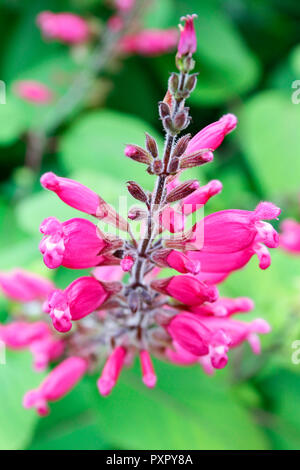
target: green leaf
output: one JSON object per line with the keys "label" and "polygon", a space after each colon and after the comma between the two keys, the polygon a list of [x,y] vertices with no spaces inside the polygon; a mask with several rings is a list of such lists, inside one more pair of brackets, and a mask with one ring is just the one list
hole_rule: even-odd
{"label": "green leaf", "polygon": [[265,195],[270,197],[299,190],[300,160],[296,157],[300,152],[300,140],[298,136],[300,125],[299,107],[291,102],[291,96],[280,91],[265,91],[256,95],[245,104],[240,115],[238,137],[249,164]]}
{"label": "green leaf", "polygon": [[0,145],[9,145],[13,143],[17,140],[19,136],[26,128],[26,115],[23,107],[19,100],[10,93],[7,93],[6,98],[6,104],[0,104]]}
{"label": "green leaf", "polygon": [[0,420],[1,424],[0,433],[0,449],[5,450],[12,450],[23,449],[30,440],[35,425],[37,420],[37,416],[33,410],[25,410],[22,406],[22,397],[27,390],[34,388],[38,385],[43,378],[43,375],[35,373],[32,369],[32,359],[29,353],[6,353],[6,365],[0,365],[0,400],[1,404],[0,411]]}
{"label": "green leaf", "polygon": [[150,129],[148,124],[134,117],[116,112],[107,110],[102,110],[89,113],[78,119],[63,136],[61,140],[60,151],[62,159],[68,170],[80,170],[83,168],[101,173],[104,182],[106,175],[125,181],[133,179],[142,184],[152,188],[154,178],[147,174],[145,165],[135,162],[124,156],[124,148],[126,144],[131,143],[140,145],[144,145],[145,133],[147,131],[161,142],[156,132],[152,129]]}
{"label": "green leaf", "polygon": [[233,397],[220,378],[206,377],[198,367],[188,368],[181,368],[156,361],[155,366],[158,376],[158,386],[152,390],[147,389],[141,382],[139,369],[135,374],[131,371],[122,373],[120,381],[109,398],[98,398],[95,391],[100,416],[99,423],[104,434],[115,444],[116,448],[135,449],[262,449],[267,447],[266,441],[260,430],[255,426],[246,410]]}
{"label": "green leaf", "polygon": [[[267,402],[267,411],[269,415],[265,425],[270,438],[273,442],[273,448],[277,449],[292,450],[299,449],[300,429],[300,412],[299,408],[300,392],[300,375],[283,369],[275,371],[263,380],[258,382],[258,385]],[[299,367],[294,364],[294,368]]]}

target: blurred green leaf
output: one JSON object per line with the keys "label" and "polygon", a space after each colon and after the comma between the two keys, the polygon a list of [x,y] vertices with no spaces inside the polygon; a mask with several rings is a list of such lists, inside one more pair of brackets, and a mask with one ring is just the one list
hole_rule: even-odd
{"label": "blurred green leaf", "polygon": [[123,373],[119,383],[109,398],[98,398],[97,402],[100,416],[99,423],[104,434],[113,442],[117,448],[134,449],[262,449],[267,447],[267,443],[259,428],[255,426],[247,412],[233,397],[222,381],[217,378],[206,377],[199,368],[181,368],[156,361],[155,366],[158,376],[158,384],[156,389],[150,390],[143,386],[141,382],[139,369],[136,374],[131,371]]}
{"label": "blurred green leaf", "polygon": [[237,134],[248,162],[265,195],[270,197],[299,190],[300,159],[295,157],[300,153],[300,140],[298,136],[300,125],[300,115],[298,106],[293,104],[289,95],[279,91],[269,91],[259,93],[245,104],[240,115],[239,131]]}
{"label": "blurred green leaf", "polygon": [[[300,411],[299,407],[300,393],[300,374],[296,375],[289,371],[282,369],[274,372],[263,380],[258,382],[258,386],[268,403],[266,416],[262,415],[262,421],[268,431],[269,436],[273,443],[273,448],[287,450],[295,450],[300,448]],[[293,365],[295,368],[300,366]]]}
{"label": "blurred green leaf", "polygon": [[16,450],[24,448],[30,440],[35,425],[37,420],[37,416],[33,410],[25,410],[22,406],[22,398],[25,392],[37,386],[44,376],[36,373],[32,369],[32,359],[29,353],[6,353],[6,365],[0,365],[0,380],[1,384],[0,391],[0,400],[1,404],[0,411],[0,420],[1,424],[0,433],[0,449],[5,450]]}
{"label": "blurred green leaf", "polygon": [[76,120],[72,127],[63,135],[60,146],[60,151],[62,159],[68,170],[80,170],[83,168],[101,172],[104,183],[106,175],[120,179],[124,182],[133,179],[139,183],[151,188],[153,184],[153,177],[147,174],[145,165],[137,163],[124,156],[124,148],[126,144],[132,143],[144,146],[145,134],[146,131],[158,139],[159,144],[162,143],[160,138],[154,130],[150,128],[146,123],[134,117],[116,112],[104,110],[89,113],[82,117]]}
{"label": "blurred green leaf", "polygon": [[6,99],[6,104],[0,104],[0,145],[6,145],[14,143],[18,138],[25,130],[27,121],[25,112],[24,108],[18,99],[11,94],[7,92]]}

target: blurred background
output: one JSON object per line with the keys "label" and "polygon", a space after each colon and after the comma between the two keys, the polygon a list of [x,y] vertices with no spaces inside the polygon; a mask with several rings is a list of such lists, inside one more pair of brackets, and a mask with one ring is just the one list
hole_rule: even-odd
{"label": "blurred background", "polygon": [[[5,271],[17,266],[50,277],[63,288],[80,274],[63,268],[50,272],[43,265],[38,248],[40,223],[46,216],[55,216],[64,221],[75,213],[52,194],[41,190],[39,179],[41,173],[50,170],[75,179],[97,191],[109,202],[116,204],[126,180],[133,178],[151,189],[152,179],[136,164],[123,157],[124,143],[142,144],[145,130],[155,136],[162,145],[163,139],[156,103],[163,99],[169,74],[174,70],[174,51],[154,57],[143,54],[117,54],[107,58],[99,73],[89,73],[87,90],[81,94],[78,80],[75,100],[70,99],[69,90],[80,75],[94,46],[90,45],[72,47],[44,40],[36,24],[36,15],[44,10],[73,12],[86,18],[97,35],[103,33],[107,21],[113,12],[112,3],[103,0],[0,0],[0,78],[6,85],[6,104],[0,104],[0,270]],[[156,361],[158,384],[156,390],[147,390],[139,381],[139,365],[124,372],[111,397],[104,399],[98,395],[94,377],[88,377],[67,397],[53,406],[49,417],[41,419],[21,407],[21,395],[42,380],[31,369],[30,355],[26,353],[7,353],[7,366],[0,365],[0,449],[300,449],[300,365],[292,362],[293,342],[300,338],[300,256],[290,255],[278,249],[272,252],[272,265],[266,272],[259,270],[255,258],[244,270],[234,273],[219,289],[223,296],[250,296],[257,307],[247,318],[262,317],[271,323],[272,333],[263,339],[263,353],[254,357],[247,345],[231,353],[228,367],[209,378],[197,367],[183,368]],[[206,211],[236,208],[252,210],[261,199],[270,200],[282,208],[281,221],[290,216],[300,221],[300,104],[292,100],[293,82],[300,79],[300,3],[296,0],[152,0],[139,19],[144,28],[171,28],[177,26],[181,15],[197,12],[198,50],[196,54],[196,71],[200,74],[197,88],[188,102],[194,119],[188,131],[193,133],[229,111],[238,115],[239,125],[215,154],[215,161],[203,170],[193,171],[203,184],[214,178],[222,180],[224,191],[207,205]],[[36,80],[51,88],[55,98],[49,105],[39,106],[25,101],[16,95],[15,83],[20,80]],[[2,296],[0,300],[0,321],[6,321],[14,305]]]}

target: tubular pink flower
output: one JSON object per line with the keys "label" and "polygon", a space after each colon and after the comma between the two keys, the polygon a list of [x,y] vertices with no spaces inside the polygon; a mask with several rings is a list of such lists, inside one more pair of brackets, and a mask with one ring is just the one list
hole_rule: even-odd
{"label": "tubular pink flower", "polygon": [[54,338],[52,334],[50,334],[43,338],[34,341],[30,344],[29,349],[32,354],[34,358],[34,368],[37,372],[44,371],[48,366],[50,362],[58,359],[63,353],[65,348],[65,342],[61,339]]}
{"label": "tubular pink flower", "polygon": [[39,276],[20,269],[16,269],[8,273],[2,272],[0,274],[0,287],[7,298],[21,302],[28,302],[36,300],[44,300],[55,288],[52,282]]}
{"label": "tubular pink flower", "polygon": [[213,151],[217,149],[221,144],[227,134],[234,130],[237,124],[237,119],[235,115],[231,114],[226,114],[217,121],[207,126],[197,133],[190,141],[185,152],[185,155],[195,154],[203,149],[209,148]]}
{"label": "tubular pink flower", "polygon": [[[269,248],[274,248],[278,246],[279,240],[278,234],[271,225],[260,220],[261,217],[268,219],[277,218],[281,210],[269,202],[265,202],[258,205],[255,211],[229,210],[222,211],[211,214],[193,226],[193,233],[188,241],[189,244],[194,243],[197,250],[197,244],[202,253],[234,253],[251,248],[255,242],[260,242],[266,244]],[[267,209],[264,212],[263,208]]]}
{"label": "tubular pink flower", "polygon": [[43,339],[49,336],[50,332],[49,326],[43,322],[35,322],[31,323],[23,321],[15,321],[6,325],[0,325],[0,338],[6,345],[8,347],[12,349],[21,349],[26,348],[32,344],[32,342]]}
{"label": "tubular pink flower", "polygon": [[86,360],[80,357],[73,356],[65,360],[54,369],[50,373],[38,388],[30,391],[26,393],[23,399],[23,405],[25,409],[34,408],[40,416],[46,416],[49,412],[48,402],[53,402],[58,400],[65,396],[81,379],[87,370],[88,365]]}
{"label": "tubular pink flower", "polygon": [[85,213],[96,216],[101,199],[96,193],[80,183],[67,178],[59,177],[51,172],[49,172],[42,175],[41,180],[41,185],[46,189],[55,192],[62,201],[74,208]]}
{"label": "tubular pink flower", "polygon": [[154,56],[163,54],[170,51],[176,47],[178,37],[178,33],[176,29],[158,30],[160,29],[150,29],[141,31],[135,34],[129,35],[122,38],[119,45],[121,49],[124,53],[131,54],[137,54],[147,56]]}
{"label": "tubular pink flower", "polygon": [[144,350],[140,351],[140,358],[142,370],[143,382],[147,387],[151,388],[155,387],[157,380],[152,361],[149,353],[147,350]]}
{"label": "tubular pink flower", "polygon": [[110,393],[113,387],[115,386],[123,366],[126,353],[125,347],[116,347],[106,362],[101,375],[97,383],[99,391],[101,395],[106,396]]}
{"label": "tubular pink flower", "polygon": [[291,253],[296,254],[300,254],[300,224],[294,220],[290,219],[285,219],[279,228],[281,228],[280,241],[280,246],[285,250]]}
{"label": "tubular pink flower", "polygon": [[70,330],[72,326],[72,322],[81,319],[94,311],[102,305],[111,294],[101,282],[92,277],[86,276],[73,281],[64,291],[56,290],[50,295],[44,309],[50,316],[56,329],[61,332],[66,332]]}
{"label": "tubular pink flower", "polygon": [[96,193],[80,183],[68,178],[59,177],[51,172],[43,174],[40,181],[42,186],[46,189],[53,191],[66,204],[78,210],[94,216],[116,227],[120,230],[127,231],[128,227],[128,223],[108,204]]}
{"label": "tubular pink flower", "polygon": [[184,274],[189,273],[194,274],[198,274],[200,270],[200,263],[196,261],[196,262],[191,261],[186,255],[178,251],[174,250],[162,250],[155,253],[152,258],[159,266],[165,267],[169,267],[178,271],[179,272]]}
{"label": "tubular pink flower", "polygon": [[172,318],[167,328],[176,346],[176,351],[173,353],[167,350],[167,355],[176,362],[185,361],[193,363],[198,356],[205,356],[209,358],[212,367],[217,369],[225,367],[228,360],[227,353],[229,349],[237,346],[247,340],[250,344],[254,353],[258,354],[260,350],[260,345],[257,333],[264,334],[268,333],[270,329],[269,325],[263,319],[257,319],[250,323],[244,323],[240,321],[233,320],[229,317],[221,318],[196,315],[185,312]]}
{"label": "tubular pink flower", "polygon": [[102,263],[103,259],[101,255],[102,251],[108,247],[108,243],[102,239],[96,225],[87,220],[79,218],[74,218],[62,223],[57,219],[53,217],[49,217],[43,221],[40,227],[40,231],[44,234],[39,247],[44,259],[46,266],[52,269],[61,265],[68,268],[79,269],[89,268]]}
{"label": "tubular pink flower", "polygon": [[184,26],[180,25],[180,38],[178,46],[178,53],[179,57],[184,55],[191,54],[195,53],[197,48],[197,40],[194,25],[194,20],[198,16],[195,14],[191,15],[187,15],[186,17],[182,17],[181,20],[185,22]]}
{"label": "tubular pink flower", "polygon": [[223,187],[221,182],[217,180],[212,180],[206,185],[201,187],[190,195],[183,199],[180,203],[180,208],[184,215],[189,215],[197,210],[208,202],[211,197],[218,194],[222,191],[222,187]]}
{"label": "tubular pink flower", "polygon": [[232,315],[236,313],[247,312],[253,310],[254,306],[252,299],[244,297],[237,298],[218,298],[215,302],[211,303],[207,302],[199,306],[189,308],[193,313],[198,314],[204,316],[204,315],[222,317],[227,317]]}
{"label": "tubular pink flower", "polygon": [[24,81],[19,81],[14,84],[14,90],[17,95],[21,98],[29,102],[40,105],[46,104],[50,103],[53,99],[53,94],[51,90],[46,86],[38,81],[30,80],[22,80]]}
{"label": "tubular pink flower", "polygon": [[206,301],[213,302],[218,298],[218,290],[213,286],[209,286],[194,277],[187,275],[182,275],[180,276],[174,276],[170,278],[156,280],[151,283],[152,288],[160,292],[171,296],[183,303],[187,305],[199,305]]}
{"label": "tubular pink flower", "polygon": [[37,16],[37,23],[41,30],[44,37],[48,39],[53,39],[69,44],[79,44],[87,41],[89,37],[89,28],[87,22],[79,16],[72,13],[53,13],[49,11],[44,11]]}

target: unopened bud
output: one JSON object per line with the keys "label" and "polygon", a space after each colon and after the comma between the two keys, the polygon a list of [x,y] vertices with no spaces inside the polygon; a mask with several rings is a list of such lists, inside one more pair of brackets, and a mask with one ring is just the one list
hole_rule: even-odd
{"label": "unopened bud", "polygon": [[186,150],[187,147],[191,137],[191,134],[187,134],[187,135],[182,136],[177,142],[173,151],[173,156],[180,157],[183,155]]}
{"label": "unopened bud", "polygon": [[180,164],[179,158],[175,157],[173,157],[170,162],[168,166],[168,172],[171,174],[176,174],[178,171]]}
{"label": "unopened bud", "polygon": [[171,110],[170,112],[170,108],[168,104],[162,101],[162,102],[159,103],[159,112],[161,119],[163,119],[168,116],[170,116]]}
{"label": "unopened bud", "polygon": [[168,84],[169,85],[168,87],[172,95],[175,95],[178,89],[179,85],[179,78],[178,74],[174,73],[172,73],[169,79]]}
{"label": "unopened bud", "polygon": [[167,117],[163,119],[163,126],[166,132],[170,133],[170,134],[175,136],[176,135],[178,131],[175,128],[173,124],[173,119],[172,121],[171,117],[167,116]]}
{"label": "unopened bud", "polygon": [[124,150],[125,155],[135,161],[149,165],[151,163],[152,159],[148,152],[140,146],[128,144],[125,148],[125,152]]}
{"label": "unopened bud", "polygon": [[185,86],[186,86],[186,88],[190,93],[195,89],[197,82],[197,74],[192,74],[188,79]]}
{"label": "unopened bud", "polygon": [[199,152],[190,155],[186,155],[180,159],[180,168],[183,169],[191,168],[193,167],[200,166],[213,160],[213,154],[211,150],[212,149],[204,149]]}
{"label": "unopened bud", "polygon": [[157,160],[154,160],[152,167],[153,173],[157,175],[161,174],[161,173],[163,169],[163,162],[161,160],[155,159]]}
{"label": "unopened bud", "polygon": [[189,180],[191,181],[187,181],[176,187],[167,195],[166,202],[169,203],[175,202],[182,199],[186,197],[192,193],[197,189],[199,188],[199,182],[196,180]]}
{"label": "unopened bud", "polygon": [[133,181],[128,181],[127,184],[127,188],[130,194],[136,199],[142,202],[146,203],[148,200],[148,198],[146,194],[139,184]]}
{"label": "unopened bud", "polygon": [[121,260],[120,264],[123,271],[126,272],[130,271],[134,263],[134,258],[132,256],[128,255]]}
{"label": "unopened bud", "polygon": [[157,158],[158,154],[158,149],[157,144],[155,139],[147,133],[146,134],[146,147],[148,151],[152,156],[153,158]]}
{"label": "unopened bud", "polygon": [[189,118],[188,111],[186,110],[182,110],[175,115],[174,120],[174,126],[176,129],[177,130],[181,130],[185,128],[186,128],[189,123]]}

